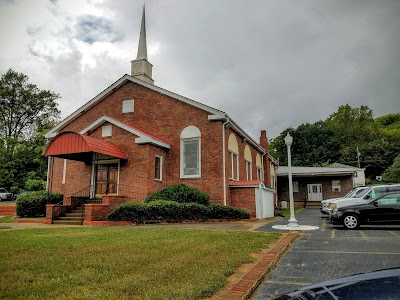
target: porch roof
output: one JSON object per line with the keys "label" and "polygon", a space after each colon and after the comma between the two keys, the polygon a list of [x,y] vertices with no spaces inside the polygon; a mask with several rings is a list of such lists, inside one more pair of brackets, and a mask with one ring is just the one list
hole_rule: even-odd
{"label": "porch roof", "polygon": [[[351,175],[358,169],[356,167],[292,167],[292,175],[297,177],[322,176],[330,176]],[[279,166],[276,172],[277,176],[288,176],[288,166]]]}
{"label": "porch roof", "polygon": [[46,148],[44,152],[44,156],[50,156],[86,162],[91,160],[93,153],[97,153],[120,159],[127,159],[124,150],[119,146],[110,142],[98,139],[85,135],[73,132],[66,132],[60,134],[53,140],[50,143]]}

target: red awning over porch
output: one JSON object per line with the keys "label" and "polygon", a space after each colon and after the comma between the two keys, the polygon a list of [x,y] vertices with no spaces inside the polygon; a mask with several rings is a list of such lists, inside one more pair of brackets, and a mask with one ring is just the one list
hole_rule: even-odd
{"label": "red awning over porch", "polygon": [[123,159],[127,159],[125,153],[121,147],[110,142],[73,132],[66,132],[59,135],[48,145],[44,152],[44,156],[50,156],[86,162],[91,160],[94,152],[110,156],[111,157]]}

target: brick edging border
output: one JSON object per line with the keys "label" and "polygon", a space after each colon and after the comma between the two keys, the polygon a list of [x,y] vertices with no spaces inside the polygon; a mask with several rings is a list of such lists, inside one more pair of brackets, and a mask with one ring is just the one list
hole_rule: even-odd
{"label": "brick edging border", "polygon": [[247,299],[251,294],[258,286],[264,278],[276,265],[280,257],[287,251],[290,246],[296,239],[300,235],[296,232],[292,232],[287,234],[278,241],[273,248],[269,251],[260,259],[256,265],[252,267],[250,271],[241,279],[237,282],[234,285],[230,290],[218,299],[224,300],[243,299]]}

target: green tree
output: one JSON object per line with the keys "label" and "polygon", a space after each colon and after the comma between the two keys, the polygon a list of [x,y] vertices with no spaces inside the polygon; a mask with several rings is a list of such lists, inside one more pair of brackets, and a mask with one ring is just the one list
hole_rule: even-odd
{"label": "green tree", "polygon": [[294,140],[291,148],[292,164],[295,166],[320,166],[325,164],[328,162],[335,162],[340,156],[340,139],[321,121],[311,124],[302,124],[296,128],[289,128],[285,130],[277,137],[271,141],[270,146],[271,152],[275,157],[279,159],[281,165],[287,165],[287,148],[284,139],[289,131]]}
{"label": "green tree", "polygon": [[395,159],[392,165],[386,169],[384,173],[383,174],[383,180],[384,182],[399,183],[400,181],[400,153]]}
{"label": "green tree", "polygon": [[15,192],[24,188],[27,180],[37,180],[42,181],[46,179],[47,164],[47,160],[42,156],[42,152],[46,144],[46,140],[43,135],[55,125],[60,113],[57,107],[57,100],[59,95],[49,91],[41,90],[35,85],[28,82],[28,77],[21,73],[16,72],[10,69],[0,78],[0,186],[5,187]]}
{"label": "green tree", "polygon": [[38,129],[46,127],[49,122],[54,122],[58,118],[60,113],[57,107],[57,99],[61,97],[57,94],[47,90],[41,90],[35,85],[28,82],[28,76],[10,69],[0,78],[0,137],[2,141],[2,149],[8,153],[13,153],[17,145],[22,141],[26,141],[34,137]]}
{"label": "green tree", "polygon": [[325,121],[326,126],[334,133],[341,138],[341,141],[345,146],[352,145],[356,147],[359,142],[363,143],[363,142],[372,140],[377,132],[378,129],[373,118],[373,111],[367,106],[361,106],[358,108],[354,108],[347,104],[346,105],[340,106],[337,111],[329,116]]}

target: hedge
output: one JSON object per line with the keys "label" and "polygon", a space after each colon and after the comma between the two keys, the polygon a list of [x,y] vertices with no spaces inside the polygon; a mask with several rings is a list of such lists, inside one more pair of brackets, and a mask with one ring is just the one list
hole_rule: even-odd
{"label": "hedge", "polygon": [[44,191],[38,191],[27,194],[24,194],[19,196],[16,200],[16,213],[17,217],[25,218],[34,217],[40,217],[45,216],[46,212],[46,204],[51,203],[55,204],[61,202],[63,198],[63,195],[55,193],[51,193]]}
{"label": "hedge", "polygon": [[221,205],[215,204],[207,206],[195,203],[180,203],[172,201],[157,200],[149,203],[125,203],[115,208],[113,212],[108,216],[108,220],[113,221],[131,221],[137,224],[152,220],[168,222],[181,222],[184,220],[193,220],[204,221],[208,219],[246,219],[250,218],[250,213],[237,208],[227,207]]}
{"label": "hedge", "polygon": [[145,199],[145,203],[147,203],[160,200],[160,199],[169,201],[173,201],[181,203],[196,203],[204,205],[209,205],[209,195],[206,193],[199,190],[195,188],[191,188],[183,184],[178,185],[173,185],[161,190],[154,193],[149,196]]}

